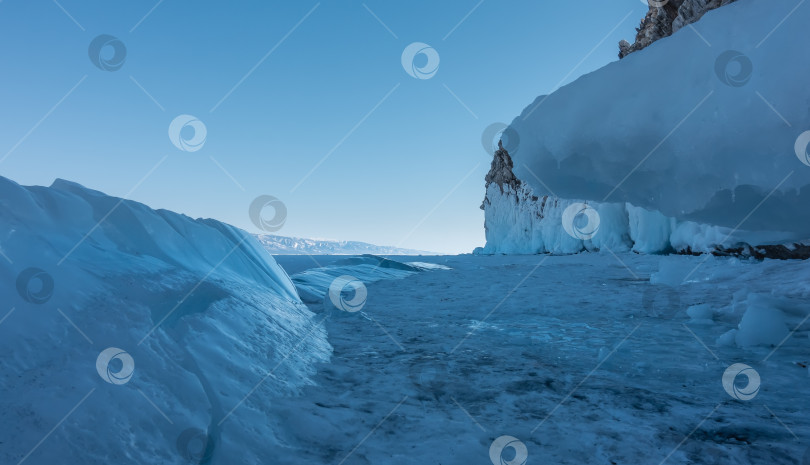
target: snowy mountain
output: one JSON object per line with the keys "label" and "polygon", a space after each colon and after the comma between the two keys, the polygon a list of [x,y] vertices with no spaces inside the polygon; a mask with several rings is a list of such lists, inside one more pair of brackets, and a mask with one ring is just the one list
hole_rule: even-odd
{"label": "snowy mountain", "polygon": [[[0,313],[0,360],[0,411],[2,443],[0,463],[165,463],[271,463],[276,429],[268,417],[273,400],[298,392],[314,372],[314,364],[327,361],[332,353],[321,320],[303,305],[291,280],[251,234],[213,220],[195,220],[179,214],[112,197],[60,179],[48,187],[24,187],[0,177],[0,295],[4,295],[5,307]],[[45,436],[48,447],[39,447]]]}
{"label": "snowy mountain", "polygon": [[430,252],[384,246],[379,246],[367,243],[354,241],[338,241],[290,237],[260,234],[255,236],[267,251],[275,255],[359,255],[363,254],[384,255],[437,255]]}
{"label": "snowy mountain", "polygon": [[810,216],[802,213],[810,201],[810,169],[806,152],[810,122],[810,89],[797,77],[810,74],[810,49],[795,46],[797,37],[805,37],[804,25],[810,20],[810,9],[764,0],[741,0],[706,13],[693,27],[683,29],[531,103],[511,124],[503,148],[493,161],[484,202],[487,242],[484,253],[574,252],[603,248],[651,253],[670,251],[701,252],[731,249],[752,250],[741,244],[757,246],[796,242],[810,238]]}

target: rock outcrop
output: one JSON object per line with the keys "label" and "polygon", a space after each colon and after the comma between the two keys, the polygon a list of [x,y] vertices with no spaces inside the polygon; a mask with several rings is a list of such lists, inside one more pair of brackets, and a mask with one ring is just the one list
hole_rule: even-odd
{"label": "rock outcrop", "polygon": [[[491,164],[491,168],[485,177],[486,185],[487,189],[493,183],[497,184],[500,188],[502,193],[504,190],[504,186],[510,186],[515,192],[521,187],[521,181],[513,174],[513,162],[508,152],[504,149],[502,141],[498,141],[499,149],[495,152],[493,160]],[[483,204],[481,209],[484,209]]]}
{"label": "rock outcrop", "polygon": [[515,175],[512,158],[500,140],[489,170],[485,177],[486,195],[480,207],[485,213],[486,246],[475,250],[475,254],[524,254],[547,253],[564,254],[577,253],[584,250],[595,251],[605,248],[612,251],[633,251],[643,253],[670,253],[686,255],[700,255],[729,256],[758,259],[810,259],[810,243],[791,243],[755,246],[739,241],[727,247],[719,243],[700,250],[693,247],[685,238],[692,234],[699,236],[711,235],[723,241],[729,238],[724,231],[713,226],[681,221],[625,203],[608,203],[586,202],[596,210],[603,223],[610,226],[599,234],[587,239],[579,239],[566,232],[563,223],[566,209],[579,201],[546,195],[538,196],[529,184],[522,181]]}
{"label": "rock outcrop", "polygon": [[[670,253],[686,255],[700,255],[729,256],[758,259],[810,259],[810,242],[796,242],[755,246],[738,241],[726,246],[720,244],[728,238],[725,230],[713,226],[681,221],[625,203],[608,203],[586,202],[593,208],[607,227],[591,238],[579,239],[564,231],[565,210],[572,205],[580,204],[580,201],[546,195],[538,196],[528,184],[520,180],[513,172],[514,164],[508,151],[499,142],[499,149],[495,152],[490,170],[485,177],[486,193],[481,208],[485,213],[486,246],[475,250],[475,254],[528,254],[543,253],[566,254],[605,249],[613,251],[633,251],[643,253]],[[689,244],[689,235],[717,237],[718,243],[707,248],[698,249]]]}
{"label": "rock outcrop", "polygon": [[[598,250],[627,251],[649,254],[708,254],[749,258],[810,259],[810,217],[800,214],[810,195],[807,175],[784,177],[807,159],[797,147],[795,156],[786,149],[797,136],[769,114],[764,119],[760,102],[727,88],[727,75],[709,72],[720,51],[738,47],[751,50],[784,17],[765,0],[748,0],[703,17],[699,31],[714,47],[695,47],[696,35],[689,30],[631,59],[602,68],[546,96],[540,96],[509,126],[509,133],[493,156],[483,203],[486,245],[475,252],[485,254],[567,254]],[[709,10],[728,4],[733,0],[659,0],[644,19],[635,46],[626,45],[625,51],[640,49],[698,20]],[[780,81],[770,92],[791,115],[786,119],[810,128],[806,108],[794,103],[810,98],[798,82]],[[758,67],[760,85],[777,81],[783,75],[807,75],[809,61],[776,54],[769,67]],[[810,10],[802,10],[767,45],[777,52],[795,44],[803,22],[810,18]],[[681,88],[681,102],[665,106],[655,105],[663,88]],[[520,151],[510,148],[509,140],[521,138]],[[680,132],[675,139],[669,131],[674,127]],[[685,114],[701,116],[684,120]],[[767,200],[767,208],[758,209]]]}
{"label": "rock outcrop", "polygon": [[619,57],[623,58],[629,54],[645,48],[659,39],[670,36],[682,28],[699,20],[707,12],[733,2],[737,0],[647,0],[651,7],[637,29],[637,33],[634,44],[623,39],[619,44]]}

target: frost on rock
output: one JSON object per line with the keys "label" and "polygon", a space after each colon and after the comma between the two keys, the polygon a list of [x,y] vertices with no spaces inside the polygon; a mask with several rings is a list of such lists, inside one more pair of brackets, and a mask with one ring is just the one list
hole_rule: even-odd
{"label": "frost on rock", "polygon": [[548,195],[540,196],[534,195],[532,188],[518,179],[513,172],[513,162],[507,150],[500,143],[489,172],[486,176],[486,195],[481,207],[485,212],[485,226],[487,245],[476,252],[485,254],[498,253],[516,254],[535,253],[575,253],[585,250],[595,250],[606,246],[614,250],[629,250],[633,244],[630,234],[628,214],[622,205],[590,203],[600,214],[600,230],[592,239],[582,240],[570,235],[565,231],[562,220],[565,209],[578,201],[561,199]]}
{"label": "frost on rock", "polygon": [[621,41],[619,45],[620,50],[619,57],[623,58],[631,53],[645,48],[660,39],[671,35],[680,29],[699,20],[706,12],[731,3],[737,0],[665,0],[663,1],[649,1],[650,8],[637,30],[637,35],[633,44],[625,40]]}
{"label": "frost on rock", "polygon": [[[486,195],[481,207],[485,212],[486,246],[476,252],[487,254],[498,253],[515,254],[552,253],[568,254],[588,250],[607,248],[614,251],[632,250],[645,253],[660,253],[670,249],[670,237],[677,222],[656,212],[652,212],[628,204],[588,202],[574,199],[563,199],[549,195],[537,196],[529,185],[520,181],[513,173],[513,162],[508,152],[502,146],[495,154],[490,170],[486,177]],[[563,226],[563,214],[567,207],[580,202],[586,203],[597,211],[599,216],[599,228],[591,238],[583,240],[570,235]]]}
{"label": "frost on rock", "polygon": [[[480,254],[526,254],[547,253],[568,254],[607,248],[613,251],[628,251],[652,254],[674,252],[689,254],[710,253],[721,256],[748,256],[759,259],[767,258],[790,259],[810,257],[810,245],[797,244],[751,246],[743,242],[745,237],[728,228],[677,220],[654,210],[649,210],[626,203],[600,203],[591,201],[564,199],[547,195],[537,196],[529,185],[517,178],[513,172],[513,160],[501,144],[494,156],[490,170],[486,176],[486,195],[480,208],[485,212],[486,246],[475,251]],[[599,228],[591,238],[584,240],[571,236],[563,227],[563,211],[574,203],[586,203],[597,211],[600,219]],[[733,247],[722,246],[727,242],[739,244]]]}

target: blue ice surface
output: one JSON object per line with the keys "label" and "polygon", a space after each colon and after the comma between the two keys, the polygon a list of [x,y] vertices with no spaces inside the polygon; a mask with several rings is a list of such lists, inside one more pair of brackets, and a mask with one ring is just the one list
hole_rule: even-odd
{"label": "blue ice surface", "polygon": [[445,266],[426,262],[414,262],[406,261],[411,257],[397,256],[387,257],[366,254],[357,256],[276,256],[278,263],[286,270],[297,289],[302,301],[312,304],[321,302],[328,292],[330,286],[334,280],[342,276],[349,276],[360,281],[365,285],[382,280],[405,278],[420,272],[447,269]]}

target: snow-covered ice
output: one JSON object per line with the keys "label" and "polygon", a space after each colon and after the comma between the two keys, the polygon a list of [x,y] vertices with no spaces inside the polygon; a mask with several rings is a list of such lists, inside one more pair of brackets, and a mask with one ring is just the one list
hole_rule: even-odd
{"label": "snow-covered ice", "polygon": [[480,464],[526,450],[527,463],[799,463],[810,424],[802,409],[808,402],[808,329],[803,325],[810,315],[810,261],[745,260],[705,256],[653,256],[618,250],[561,256],[548,255],[419,257],[281,256],[278,264],[250,234],[211,220],[197,220],[117,199],[60,180],[49,188],[26,188],[2,179],[2,295],[12,297],[0,321],[1,463],[203,463]]}
{"label": "snow-covered ice", "polygon": [[0,315],[0,463],[143,464],[182,464],[206,436],[215,444],[214,463],[227,463],[226,457],[239,457],[238,463],[266,463],[272,459],[276,433],[266,422],[271,404],[308,384],[316,362],[327,361],[331,352],[322,323],[302,304],[290,279],[251,234],[213,220],[195,220],[169,211],[156,211],[138,203],[114,198],[59,179],[50,187],[24,187],[0,177],[0,293],[6,301]]}
{"label": "snow-covered ice", "polygon": [[[801,45],[810,11],[791,2],[741,0],[707,14],[700,22],[535,101],[512,123],[507,147],[515,163],[488,185],[485,203],[487,245],[472,256],[377,256],[408,251],[362,244],[256,236],[215,220],[193,218],[116,198],[59,179],[50,187],[24,187],[0,177],[0,294],[7,299],[0,315],[0,464],[444,464],[775,464],[810,464],[810,389],[810,262],[685,255],[650,255],[674,251],[705,252],[741,241],[758,246],[810,238],[810,173],[808,156],[810,48]],[[311,256],[313,251],[375,253],[379,255]],[[273,258],[267,250],[305,253]]]}
{"label": "snow-covered ice", "polygon": [[[794,437],[807,438],[810,422],[802,409],[810,400],[808,364],[808,328],[799,325],[810,316],[810,262],[742,261],[732,258],[678,256],[664,257],[607,252],[564,256],[468,256],[424,258],[451,269],[369,284],[366,305],[360,313],[334,312],[324,321],[334,350],[331,362],[322,366],[302,395],[276,404],[277,429],[284,432],[284,446],[277,463],[418,464],[456,464],[489,463],[489,447],[498,436],[511,435],[527,446],[528,463],[657,463],[682,464],[799,463],[809,444]],[[791,337],[784,341],[724,345],[717,339],[741,326],[750,313],[749,303],[783,313]],[[761,388],[751,401],[736,400],[725,392],[721,376],[733,363],[746,363],[761,376]]]}
{"label": "snow-covered ice", "polygon": [[384,279],[400,279],[428,269],[437,269],[436,265],[414,262],[406,263],[374,255],[364,255],[334,260],[328,260],[326,266],[322,266],[312,255],[304,259],[295,260],[285,256],[285,263],[306,261],[310,260],[318,265],[318,267],[306,269],[291,276],[301,298],[306,303],[318,303],[323,301],[334,281],[342,276],[349,276],[365,284],[369,284]]}

